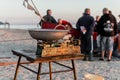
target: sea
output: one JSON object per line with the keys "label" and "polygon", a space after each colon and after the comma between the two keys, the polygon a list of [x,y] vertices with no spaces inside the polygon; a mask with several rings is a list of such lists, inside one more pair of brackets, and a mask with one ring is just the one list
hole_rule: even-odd
{"label": "sea", "polygon": [[5,25],[0,25],[0,29],[25,29],[25,30],[37,28],[42,28],[38,25],[9,25],[11,26]]}
{"label": "sea", "polygon": [[[23,29],[27,30],[37,28],[41,28],[41,26],[37,25],[9,25],[11,26],[5,25],[0,25],[0,29]],[[72,26],[75,28],[75,25]]]}

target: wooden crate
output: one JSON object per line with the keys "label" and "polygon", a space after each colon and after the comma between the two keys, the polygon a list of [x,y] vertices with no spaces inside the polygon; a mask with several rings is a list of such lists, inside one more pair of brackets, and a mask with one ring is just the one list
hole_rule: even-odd
{"label": "wooden crate", "polygon": [[56,56],[61,55],[71,54],[75,54],[79,53],[80,55],[80,46],[76,46],[71,45],[67,46],[55,47],[47,47],[43,49],[42,53],[42,57]]}

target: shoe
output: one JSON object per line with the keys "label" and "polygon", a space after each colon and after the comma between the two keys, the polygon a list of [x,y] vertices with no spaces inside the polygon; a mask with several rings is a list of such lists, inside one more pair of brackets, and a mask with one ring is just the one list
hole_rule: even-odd
{"label": "shoe", "polygon": [[112,59],[107,59],[108,62],[112,61],[110,60]]}
{"label": "shoe", "polygon": [[87,58],[84,58],[81,60],[86,61],[87,61]]}
{"label": "shoe", "polygon": [[92,59],[88,59],[88,61],[95,61]]}
{"label": "shoe", "polygon": [[98,59],[101,61],[105,61],[105,59],[103,58]]}
{"label": "shoe", "polygon": [[89,61],[94,61],[93,58],[93,53],[89,53],[88,60]]}
{"label": "shoe", "polygon": [[87,55],[85,53],[83,60],[83,61],[87,61],[88,59],[87,60]]}

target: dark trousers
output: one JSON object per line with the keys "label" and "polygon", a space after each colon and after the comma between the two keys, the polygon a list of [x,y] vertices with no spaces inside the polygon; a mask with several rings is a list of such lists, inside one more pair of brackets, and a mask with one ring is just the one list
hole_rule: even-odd
{"label": "dark trousers", "polygon": [[93,38],[90,34],[89,36],[83,34],[82,36],[81,34],[81,51],[84,55],[85,54],[86,57],[88,54],[89,58],[93,58]]}
{"label": "dark trousers", "polygon": [[120,56],[118,48],[118,41],[114,43],[113,54],[112,55],[116,57],[119,57],[120,59]]}
{"label": "dark trousers", "polygon": [[81,36],[81,51],[84,55],[85,54],[83,61],[84,60],[94,61],[93,60],[93,37],[92,36],[82,35]]}

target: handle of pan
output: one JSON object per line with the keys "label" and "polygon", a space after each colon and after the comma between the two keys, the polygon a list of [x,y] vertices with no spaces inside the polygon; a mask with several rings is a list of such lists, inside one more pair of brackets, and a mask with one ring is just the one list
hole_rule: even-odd
{"label": "handle of pan", "polygon": [[56,25],[54,29],[57,29],[59,27],[63,27],[65,29],[67,28],[63,25],[57,25],[57,27]]}

